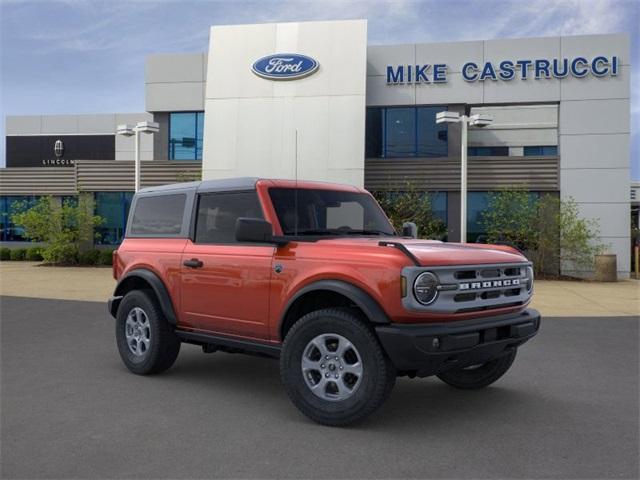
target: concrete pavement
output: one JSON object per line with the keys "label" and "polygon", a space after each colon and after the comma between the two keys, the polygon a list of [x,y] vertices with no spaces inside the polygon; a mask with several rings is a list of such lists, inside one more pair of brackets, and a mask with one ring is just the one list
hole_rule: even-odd
{"label": "concrete pavement", "polygon": [[638,398],[639,378],[639,324],[636,318],[545,318],[539,335],[521,348],[513,367],[497,384],[477,393],[456,390],[435,379],[400,379],[389,401],[364,423],[348,429],[324,428],[306,419],[290,403],[279,381],[277,362],[268,359],[220,353],[206,355],[194,346],[184,346],[175,366],[163,375],[142,378],[129,373],[120,361],[114,341],[114,324],[101,303],[2,297],[1,302],[1,410],[2,478],[519,478],[638,478],[639,439]]}

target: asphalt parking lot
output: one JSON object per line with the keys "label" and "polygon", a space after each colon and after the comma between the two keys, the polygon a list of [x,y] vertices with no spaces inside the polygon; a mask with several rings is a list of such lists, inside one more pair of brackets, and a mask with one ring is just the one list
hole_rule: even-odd
{"label": "asphalt parking lot", "polygon": [[176,365],[164,375],[143,378],[128,373],[119,359],[113,336],[113,322],[102,303],[1,297],[1,408],[2,478],[203,478],[207,477],[280,478],[639,478],[639,322],[637,318],[545,318],[540,335],[522,348],[512,370],[494,386],[479,392],[456,391],[435,379],[400,379],[390,400],[377,414],[353,428],[339,429],[318,426],[301,415],[289,401],[280,384],[276,361],[253,357],[219,353],[206,355],[194,346],[184,346]]}

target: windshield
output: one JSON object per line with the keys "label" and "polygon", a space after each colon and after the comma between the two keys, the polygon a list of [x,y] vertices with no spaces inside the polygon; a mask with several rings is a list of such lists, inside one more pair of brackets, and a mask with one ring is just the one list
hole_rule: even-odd
{"label": "windshield", "polygon": [[269,193],[284,235],[395,235],[395,231],[374,199],[369,195],[365,193],[309,189],[279,188],[270,188]]}

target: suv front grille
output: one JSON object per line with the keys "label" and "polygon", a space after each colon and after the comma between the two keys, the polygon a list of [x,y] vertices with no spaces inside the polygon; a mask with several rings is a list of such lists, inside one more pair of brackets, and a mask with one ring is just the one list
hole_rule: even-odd
{"label": "suv front grille", "polygon": [[421,305],[410,293],[402,300],[405,307],[411,310],[417,310],[447,313],[456,313],[477,311],[523,305],[529,301],[532,291],[529,284],[532,280],[532,272],[530,263],[523,264],[512,264],[442,267],[407,267],[403,270],[403,274],[407,279],[408,285],[412,285],[418,275],[426,270],[437,274],[440,284],[438,296],[434,302],[427,306]]}

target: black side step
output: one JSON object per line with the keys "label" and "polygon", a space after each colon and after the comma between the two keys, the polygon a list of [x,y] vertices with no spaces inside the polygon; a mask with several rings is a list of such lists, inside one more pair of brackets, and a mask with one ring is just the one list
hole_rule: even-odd
{"label": "black side step", "polygon": [[221,347],[221,350],[228,349],[236,350],[248,353],[252,353],[269,356],[270,357],[279,358],[282,346],[253,341],[237,339],[224,336],[208,334],[179,330],[175,330],[176,335],[183,341],[199,345],[211,345]]}

